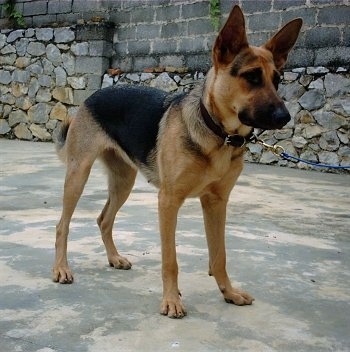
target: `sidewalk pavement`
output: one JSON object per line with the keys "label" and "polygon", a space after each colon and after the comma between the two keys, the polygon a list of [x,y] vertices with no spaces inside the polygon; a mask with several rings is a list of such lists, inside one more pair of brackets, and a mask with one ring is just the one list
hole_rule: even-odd
{"label": "sidewalk pavement", "polygon": [[57,160],[53,144],[0,140],[0,147],[0,351],[5,352],[59,351],[64,352],[87,351],[95,352],[124,351],[316,351],[350,351],[350,176],[248,164],[232,194],[227,216],[227,268],[234,284],[251,293],[256,299],[252,306],[239,307],[225,303],[213,278],[207,276],[207,251],[199,200],[189,199],[182,208],[178,223],[177,247],[180,270],[180,287],[189,315],[181,320],[168,319],[158,313],[162,293],[160,247],[157,223],[157,193],[140,175],[133,193],[120,212],[116,227],[118,249],[132,261],[133,267],[128,272],[109,268],[95,220],[106,201],[106,183],[101,166],[95,166],[74,216],[68,247],[69,261],[76,280],[71,286],[51,282],[51,269],[54,257],[55,227],[60,215],[65,167]]}

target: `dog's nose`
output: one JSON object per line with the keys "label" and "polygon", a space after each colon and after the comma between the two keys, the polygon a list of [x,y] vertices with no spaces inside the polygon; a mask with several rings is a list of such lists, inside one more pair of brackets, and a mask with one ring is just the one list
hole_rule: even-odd
{"label": "dog's nose", "polygon": [[282,127],[288,123],[291,119],[291,117],[288,110],[287,110],[285,106],[277,106],[279,107],[274,107],[274,108],[271,115],[272,121],[273,121],[275,125]]}

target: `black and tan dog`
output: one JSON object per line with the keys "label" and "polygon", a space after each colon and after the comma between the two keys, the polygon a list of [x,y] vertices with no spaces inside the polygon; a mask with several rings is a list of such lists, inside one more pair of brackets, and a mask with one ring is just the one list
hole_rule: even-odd
{"label": "black and tan dog", "polygon": [[213,66],[208,73],[205,82],[187,94],[173,95],[156,89],[132,86],[99,90],[86,100],[79,110],[76,117],[63,126],[57,145],[59,155],[67,164],[62,216],[57,226],[56,241],[56,257],[53,269],[53,281],[63,283],[70,283],[74,280],[67,261],[67,240],[70,221],[94,162],[99,157],[108,169],[109,196],[105,206],[97,220],[106,249],[109,264],[119,269],[130,269],[131,263],[118,253],[112,237],[112,230],[116,214],[128,197],[134,184],[137,170],[141,171],[150,182],[159,188],[159,223],[161,239],[162,259],[163,295],[160,312],[170,317],[181,318],[186,314],[178,286],[178,268],[176,256],[175,235],[178,210],[187,197],[199,197],[202,205],[209,253],[209,274],[214,276],[226,302],[241,305],[251,304],[253,299],[250,295],[232,286],[226,271],[225,243],[224,239],[226,208],[230,193],[243,167],[244,145],[251,135],[253,128],[276,129],[283,127],[290,119],[289,113],[277,94],[280,72],[286,61],[288,53],[296,42],[302,23],[301,19],[292,20],[262,47],[248,46],[243,15],[239,7],[235,5],[215,42],[212,54]]}

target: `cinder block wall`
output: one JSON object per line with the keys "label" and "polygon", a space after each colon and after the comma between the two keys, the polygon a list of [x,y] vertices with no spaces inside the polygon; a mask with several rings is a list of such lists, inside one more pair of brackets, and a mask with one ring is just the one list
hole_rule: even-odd
{"label": "cinder block wall", "polygon": [[[110,21],[116,25],[113,40],[113,53],[110,66],[119,67],[125,71],[139,71],[149,66],[185,66],[192,70],[206,71],[210,65],[209,53],[216,33],[210,21],[210,6],[208,0],[187,1],[175,0],[54,0],[17,0],[17,9],[24,14],[27,27],[64,26],[75,24],[79,21]],[[239,0],[235,1],[221,0],[221,23],[223,23],[233,5],[237,4],[241,6],[246,16],[247,28],[251,43],[259,45],[266,41],[277,29],[292,18],[302,17],[304,21],[303,32],[289,60],[288,67],[323,66],[332,67],[349,66],[350,48],[350,9],[348,0]],[[4,29],[8,25],[4,13],[0,15],[0,27]],[[0,4],[6,1],[0,0]]]}

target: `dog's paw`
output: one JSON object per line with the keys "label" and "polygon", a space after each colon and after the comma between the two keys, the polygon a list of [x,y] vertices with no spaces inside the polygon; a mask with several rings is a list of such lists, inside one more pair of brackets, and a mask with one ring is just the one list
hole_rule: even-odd
{"label": "dog's paw", "polygon": [[169,318],[180,319],[187,315],[187,313],[184,306],[181,301],[180,297],[176,298],[178,299],[168,299],[164,298],[162,301],[160,309],[160,314],[168,316]]}
{"label": "dog's paw", "polygon": [[229,303],[237,305],[250,305],[253,303],[254,299],[251,295],[243,291],[237,289],[233,289],[227,292],[224,292],[224,298],[227,303]]}
{"label": "dog's paw", "polygon": [[62,284],[70,284],[74,282],[73,276],[69,268],[67,267],[54,267],[53,270],[52,278],[54,282],[58,282]]}
{"label": "dog's paw", "polygon": [[108,259],[109,263],[110,266],[115,268],[118,269],[125,270],[129,270],[132,266],[132,265],[128,260],[128,259],[119,255],[114,255],[116,256],[111,257]]}

